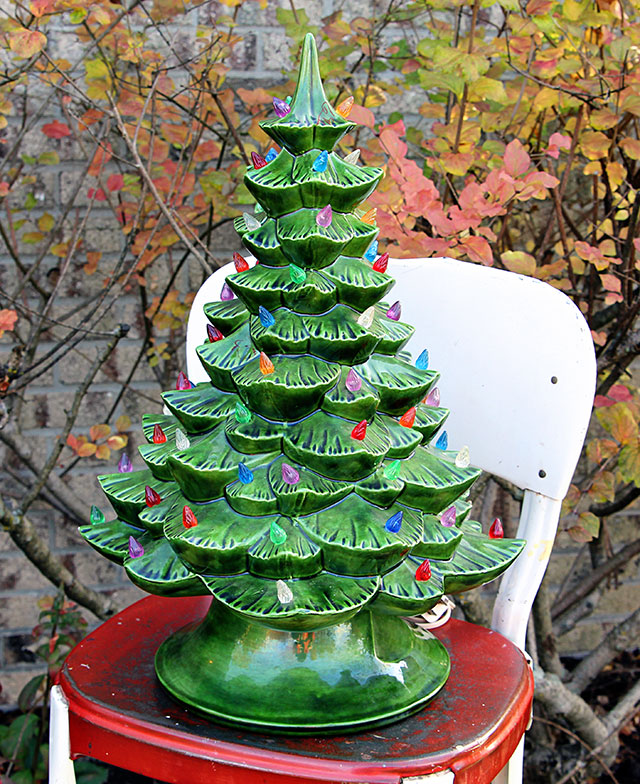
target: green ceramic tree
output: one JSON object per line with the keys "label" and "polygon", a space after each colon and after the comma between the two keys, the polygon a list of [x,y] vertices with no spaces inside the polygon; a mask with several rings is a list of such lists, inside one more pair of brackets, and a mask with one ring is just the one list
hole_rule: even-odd
{"label": "green ceramic tree", "polygon": [[441,428],[449,412],[423,402],[439,376],[401,351],[414,329],[398,320],[398,309],[379,302],[394,285],[380,261],[374,266],[377,229],[356,210],[374,189],[383,172],[342,159],[330,150],[354,125],[328,105],[321,85],[314,39],[305,37],[298,85],[289,108],[281,102],[278,115],[261,126],[283,150],[267,163],[257,158],[244,179],[259,205],[255,216],[236,219],[236,229],[259,263],[251,268],[238,259],[240,270],[228,277],[225,301],[208,304],[204,310],[214,329],[197,353],[212,381],[162,394],[170,415],[144,416],[143,428],[149,443],[139,449],[149,469],[99,477],[118,518],[81,528],[89,544],[124,567],[131,580],[146,591],[166,596],[213,595],[210,613],[198,629],[178,634],[163,643],[156,660],[157,675],[174,696],[213,717],[249,725],[305,732],[372,726],[417,709],[443,685],[450,667],[442,644],[401,619],[431,609],[445,594],[463,591],[494,579],[514,560],[524,543],[483,536],[479,524],[465,520],[469,505],[464,496],[480,472],[446,449]]}

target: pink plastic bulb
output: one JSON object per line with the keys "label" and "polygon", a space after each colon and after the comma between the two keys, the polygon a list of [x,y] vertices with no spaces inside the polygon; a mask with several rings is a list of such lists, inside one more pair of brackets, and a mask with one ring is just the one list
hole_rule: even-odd
{"label": "pink plastic bulb", "polygon": [[275,97],[274,96],[273,101],[274,111],[279,118],[285,117],[291,110],[290,106],[286,102],[279,98]]}
{"label": "pink plastic bulb", "polygon": [[228,301],[233,300],[235,296],[233,292],[226,282],[225,282],[222,289],[220,296],[220,301]]}
{"label": "pink plastic bulb", "polygon": [[332,211],[331,205],[327,205],[318,212],[316,216],[316,223],[320,226],[326,228],[331,225],[333,216]]}
{"label": "pink plastic bulb", "polygon": [[435,386],[428,394],[424,401],[426,405],[436,407],[440,406],[440,393],[439,389]]}
{"label": "pink plastic bulb", "polygon": [[354,369],[350,369],[347,376],[345,383],[346,388],[352,392],[356,392],[360,390],[362,385],[362,381],[359,375]]}
{"label": "pink plastic bulb", "polygon": [[184,372],[180,371],[177,378],[176,387],[177,390],[187,390],[193,388],[191,383]]}
{"label": "pink plastic bulb", "polygon": [[291,485],[298,483],[300,478],[298,471],[287,463],[282,463],[282,477],[284,482]]}
{"label": "pink plastic bulb", "polygon": [[388,318],[395,321],[399,320],[401,313],[401,305],[399,301],[397,301],[388,309],[386,314]]}
{"label": "pink plastic bulb", "polygon": [[452,527],[455,525],[456,517],[456,511],[455,506],[452,505],[442,514],[441,519],[441,524],[446,527]]}

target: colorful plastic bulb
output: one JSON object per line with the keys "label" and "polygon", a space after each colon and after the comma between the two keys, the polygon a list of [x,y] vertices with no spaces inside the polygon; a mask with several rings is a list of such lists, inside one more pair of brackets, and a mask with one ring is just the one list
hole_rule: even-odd
{"label": "colorful plastic bulb", "polygon": [[376,221],[377,209],[375,208],[371,208],[364,213],[360,218],[360,221],[369,225],[375,225]]}
{"label": "colorful plastic bulb", "polygon": [[313,161],[312,168],[315,172],[322,173],[326,171],[328,163],[328,152],[323,149]]}
{"label": "colorful plastic bulb", "polygon": [[176,387],[177,390],[186,390],[191,389],[193,385],[191,383],[184,372],[180,371],[177,378]]}
{"label": "colorful plastic bulb", "polygon": [[232,290],[229,286],[227,282],[225,281],[222,288],[220,296],[220,301],[229,301],[233,300],[235,296]]}
{"label": "colorful plastic bulb", "polygon": [[305,282],[307,275],[304,269],[292,263],[289,266],[289,273],[291,281],[297,284],[300,284]]}
{"label": "colorful plastic bulb", "polygon": [[233,259],[236,271],[237,272],[241,272],[245,271],[249,269],[249,265],[245,258],[237,252],[233,252]]}
{"label": "colorful plastic bulb", "polygon": [[156,423],[153,428],[152,441],[154,444],[158,444],[165,443],[167,439],[166,435],[160,425]]}
{"label": "colorful plastic bulb", "polygon": [[401,302],[397,301],[388,309],[386,314],[389,319],[396,321],[400,320],[401,312]]}
{"label": "colorful plastic bulb", "polygon": [[431,577],[431,569],[429,560],[425,559],[418,567],[416,571],[415,576],[416,581],[428,581]]}
{"label": "colorful plastic bulb", "polygon": [[186,528],[191,528],[197,526],[198,524],[197,518],[189,506],[185,505],[183,508],[182,517],[183,526]]}
{"label": "colorful plastic bulb", "polygon": [[327,228],[331,225],[333,217],[331,205],[327,205],[318,212],[316,216],[316,222],[320,227]]}
{"label": "colorful plastic bulb", "polygon": [[385,523],[385,527],[389,532],[393,533],[397,533],[400,529],[402,524],[403,516],[403,511],[399,511],[390,517]]}
{"label": "colorful plastic bulb", "polygon": [[123,453],[120,458],[118,465],[118,473],[128,473],[133,471],[133,467],[131,462],[127,454]]}
{"label": "colorful plastic bulb", "polygon": [[290,465],[286,463],[282,463],[282,478],[285,483],[291,485],[296,484],[300,481],[300,476],[298,471]]}
{"label": "colorful plastic bulb", "polygon": [[365,254],[364,253],[364,258],[370,262],[373,263],[376,259],[379,244],[377,240],[374,240],[370,245]]}
{"label": "colorful plastic bulb", "polygon": [[288,103],[277,97],[273,97],[273,104],[274,110],[278,118],[282,118],[290,113],[291,109]]}
{"label": "colorful plastic bulb", "polygon": [[440,406],[440,393],[439,388],[435,387],[429,392],[424,401],[426,405],[436,407]]}
{"label": "colorful plastic bulb", "polygon": [[424,349],[418,357],[415,363],[415,367],[420,370],[427,370],[429,365],[429,353],[427,349]]}
{"label": "colorful plastic bulb", "polygon": [[380,255],[373,265],[373,270],[377,272],[384,273],[387,269],[389,259],[389,255],[386,251],[384,254]]}
{"label": "colorful plastic bulb", "polygon": [[248,484],[252,482],[254,478],[253,472],[242,462],[238,466],[238,476],[240,481],[244,484]]}
{"label": "colorful plastic bulb", "polygon": [[288,585],[282,580],[278,580],[276,584],[277,594],[278,599],[281,604],[290,604],[293,600],[294,597],[292,592]]}
{"label": "colorful plastic bulb", "polygon": [[446,527],[454,527],[456,520],[456,510],[454,505],[452,505],[442,514],[441,519],[441,524]]}
{"label": "colorful plastic bulb", "polygon": [[258,312],[259,318],[262,325],[265,329],[267,329],[275,324],[275,319],[271,312],[261,305],[260,304]]}
{"label": "colorful plastic bulb", "polygon": [[361,313],[357,320],[357,323],[364,328],[367,329],[372,325],[374,319],[375,313],[375,306],[371,306]]}
{"label": "colorful plastic bulb", "polygon": [[283,544],[286,541],[287,537],[286,531],[274,521],[272,521],[270,527],[270,538],[273,543],[277,545]]}
{"label": "colorful plastic bulb", "polygon": [[349,96],[344,100],[337,106],[336,111],[339,115],[346,119],[349,115],[351,111],[354,101],[353,96]]}
{"label": "colorful plastic bulb", "polygon": [[400,417],[399,422],[402,426],[408,428],[412,428],[415,421],[416,413],[416,406],[412,407]]}
{"label": "colorful plastic bulb", "polygon": [[90,512],[90,522],[94,525],[104,523],[106,518],[102,511],[95,505],[92,505]]}
{"label": "colorful plastic bulb", "polygon": [[238,401],[235,406],[235,416],[236,420],[240,423],[247,423],[251,421],[252,416],[250,411],[242,402]]}
{"label": "colorful plastic bulb", "polygon": [[161,503],[162,500],[160,496],[154,489],[149,486],[145,486],[145,500],[146,506],[150,508]]}
{"label": "colorful plastic bulb", "polygon": [[273,363],[270,359],[264,352],[260,352],[259,364],[260,370],[263,375],[267,375],[273,373],[275,369]]}
{"label": "colorful plastic bulb", "polygon": [[442,450],[447,450],[448,446],[448,436],[447,431],[443,431],[437,440],[435,446]]}
{"label": "colorful plastic bulb", "polygon": [[364,440],[366,435],[367,427],[367,421],[368,420],[364,419],[354,426],[351,433],[351,437],[357,440]]}
{"label": "colorful plastic bulb", "polygon": [[275,149],[276,148],[271,147],[268,151],[265,157],[265,159],[268,163],[275,159],[277,157],[278,153]]}
{"label": "colorful plastic bulb", "polygon": [[144,548],[133,536],[129,536],[129,556],[132,558],[138,558],[145,554]]}
{"label": "colorful plastic bulb", "polygon": [[489,530],[489,538],[494,539],[502,539],[504,536],[504,532],[502,524],[500,518],[495,518]]}
{"label": "colorful plastic bulb", "polygon": [[261,224],[254,216],[250,214],[245,212],[243,213],[243,217],[247,230],[250,231],[260,228]]}
{"label": "colorful plastic bulb", "polygon": [[176,449],[180,451],[190,448],[190,441],[187,436],[182,430],[178,428],[175,433],[175,439]]}
{"label": "colorful plastic bulb", "polygon": [[360,157],[360,149],[356,149],[343,158],[344,162],[353,165],[357,164]]}
{"label": "colorful plastic bulb", "polygon": [[251,153],[251,158],[254,169],[259,169],[267,165],[268,163],[264,157],[253,150]]}
{"label": "colorful plastic bulb", "polygon": [[398,477],[400,472],[401,464],[400,460],[396,459],[389,463],[384,470],[384,475],[387,480],[391,481],[395,481]]}
{"label": "colorful plastic bulb", "polygon": [[461,449],[456,456],[455,461],[455,465],[460,468],[467,468],[470,464],[470,452],[469,447],[465,445]]}
{"label": "colorful plastic bulb", "polygon": [[356,392],[360,390],[362,386],[362,381],[360,377],[356,371],[352,367],[348,373],[345,381],[345,385],[348,390],[352,392]]}
{"label": "colorful plastic bulb", "polygon": [[207,327],[207,337],[210,342],[215,342],[224,338],[224,336],[214,325],[208,324]]}

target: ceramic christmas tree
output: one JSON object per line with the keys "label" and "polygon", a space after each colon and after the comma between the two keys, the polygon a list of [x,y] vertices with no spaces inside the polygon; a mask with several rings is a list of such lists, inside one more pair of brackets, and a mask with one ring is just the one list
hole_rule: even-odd
{"label": "ceramic christmas tree", "polygon": [[254,159],[244,181],[258,203],[255,217],[247,214],[235,223],[244,245],[260,262],[252,267],[236,253],[236,272],[228,276],[221,300],[204,308],[211,325],[197,353],[211,381],[192,386],[181,373],[177,388],[162,395],[170,414],[142,418],[148,444],[139,449],[148,469],[134,472],[124,459],[118,473],[99,478],[117,518],[106,522],[100,514],[80,532],[95,549],[123,565],[131,580],[146,591],[165,596],[212,595],[211,611],[199,626],[177,633],[165,641],[156,655],[157,677],[175,698],[216,720],[267,730],[305,733],[338,732],[382,724],[417,710],[441,688],[449,675],[449,654],[434,636],[402,618],[429,610],[446,594],[467,590],[499,576],[519,553],[524,543],[481,534],[480,524],[467,521],[467,490],[481,472],[469,466],[468,455],[448,451],[443,427],[448,411],[438,406],[437,372],[429,369],[426,350],[414,361],[402,350],[414,329],[400,320],[401,307],[380,302],[395,283],[385,272],[387,256],[378,257],[374,217],[357,209],[373,190],[383,173],[331,152],[338,141],[355,126],[347,119],[348,105],[334,110],[324,96],[313,37],[304,40],[298,85],[290,104],[274,100],[275,116],[261,127],[283,149]]}

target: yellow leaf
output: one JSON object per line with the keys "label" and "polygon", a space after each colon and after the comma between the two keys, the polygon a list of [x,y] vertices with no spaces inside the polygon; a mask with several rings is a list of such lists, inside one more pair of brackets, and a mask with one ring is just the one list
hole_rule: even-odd
{"label": "yellow leaf", "polygon": [[109,459],[111,452],[110,448],[105,444],[101,444],[103,445],[98,446],[96,452],[96,457],[99,459],[105,460]]}
{"label": "yellow leaf", "polygon": [[38,221],[38,227],[41,231],[45,232],[49,232],[53,227],[55,225],[55,221],[52,215],[48,213],[44,213]]}
{"label": "yellow leaf", "polygon": [[89,443],[82,444],[77,450],[76,454],[80,457],[87,457],[91,456],[95,454],[97,450],[96,444],[88,442]]}
{"label": "yellow leaf", "polygon": [[119,435],[114,435],[108,438],[107,445],[114,450],[118,450],[123,448],[127,445],[128,441],[128,437],[123,434],[117,434]]}
{"label": "yellow leaf", "polygon": [[505,251],[500,257],[505,267],[510,271],[521,274],[533,276],[536,270],[536,262],[534,257],[527,253],[520,251]]}
{"label": "yellow leaf", "polygon": [[626,174],[626,169],[621,163],[614,161],[606,163],[606,169],[610,184],[614,190],[615,189],[624,182]]}
{"label": "yellow leaf", "polygon": [[18,56],[25,59],[30,58],[42,50],[47,42],[47,38],[43,33],[25,28],[21,28],[11,32],[9,36],[9,45],[11,50]]}
{"label": "yellow leaf", "polygon": [[93,441],[97,441],[98,439],[105,438],[110,435],[111,431],[111,427],[106,424],[102,424],[98,425],[95,425],[90,428],[90,436]]}
{"label": "yellow leaf", "polygon": [[115,421],[115,427],[118,432],[122,432],[127,430],[131,425],[131,419],[126,415],[122,415]]}
{"label": "yellow leaf", "polygon": [[632,138],[623,138],[619,143],[619,145],[622,149],[626,155],[634,160],[640,160],[640,140]]}
{"label": "yellow leaf", "polygon": [[584,156],[591,160],[595,160],[606,156],[610,145],[610,141],[606,135],[598,131],[587,131],[582,133],[580,140],[580,147]]}
{"label": "yellow leaf", "polygon": [[469,100],[474,101],[479,101],[490,100],[499,103],[507,103],[507,95],[504,87],[501,81],[482,76],[469,84]]}
{"label": "yellow leaf", "polygon": [[622,481],[627,482],[633,482],[636,486],[640,486],[640,451],[637,439],[634,443],[624,446],[620,453],[618,467]]}

